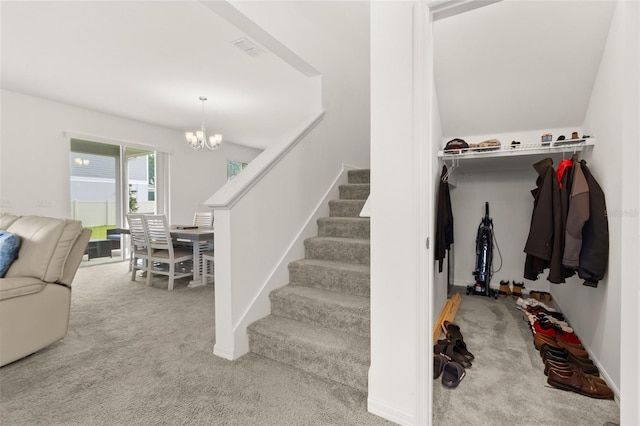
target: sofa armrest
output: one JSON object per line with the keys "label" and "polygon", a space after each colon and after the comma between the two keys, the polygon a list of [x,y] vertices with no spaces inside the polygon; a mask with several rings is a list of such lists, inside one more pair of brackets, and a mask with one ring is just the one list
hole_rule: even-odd
{"label": "sofa armrest", "polygon": [[47,284],[39,279],[32,277],[18,277],[14,278],[0,278],[0,302],[15,297],[19,297],[36,293],[42,291]]}
{"label": "sofa armrest", "polygon": [[62,276],[58,282],[70,287],[86,250],[92,232],[89,228],[84,228],[76,240],[69,254],[65,263]]}

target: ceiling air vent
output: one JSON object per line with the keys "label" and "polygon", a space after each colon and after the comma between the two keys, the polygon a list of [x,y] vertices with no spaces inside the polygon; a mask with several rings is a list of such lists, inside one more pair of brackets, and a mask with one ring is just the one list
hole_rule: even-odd
{"label": "ceiling air vent", "polygon": [[246,38],[241,38],[233,42],[233,45],[247,54],[247,55],[256,57],[265,52],[263,50],[257,46],[251,41]]}

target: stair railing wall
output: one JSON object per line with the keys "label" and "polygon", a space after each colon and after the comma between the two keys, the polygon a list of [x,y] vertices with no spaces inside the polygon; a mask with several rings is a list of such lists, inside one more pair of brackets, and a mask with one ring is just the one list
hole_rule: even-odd
{"label": "stair railing wall", "polygon": [[259,285],[254,296],[233,326],[233,332],[236,339],[236,352],[243,354],[249,351],[248,341],[246,337],[246,330],[249,324],[270,314],[271,307],[269,296],[271,291],[287,284],[289,279],[288,264],[304,257],[304,239],[317,235],[317,219],[328,216],[329,211],[328,206],[330,200],[339,199],[339,186],[347,183],[347,171],[358,167],[343,165],[343,167],[313,211],[305,221],[264,280]]}
{"label": "stair railing wall", "polygon": [[269,291],[288,283],[288,262],[304,257],[304,239],[316,234],[316,218],[328,215],[328,199],[338,198],[338,185],[346,181],[346,171],[349,167],[335,160],[341,155],[330,152],[339,148],[339,143],[327,144],[327,126],[322,125],[322,112],[288,142],[269,148],[260,155],[232,181],[213,195],[205,204],[214,208],[215,239],[215,305],[216,339],[214,354],[229,360],[236,359],[249,351],[246,328],[248,324],[270,314]]}

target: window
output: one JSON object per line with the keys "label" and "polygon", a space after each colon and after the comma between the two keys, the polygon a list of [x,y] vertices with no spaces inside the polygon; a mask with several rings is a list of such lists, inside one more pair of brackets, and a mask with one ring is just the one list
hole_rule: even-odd
{"label": "window", "polygon": [[246,163],[235,161],[227,161],[227,181],[229,182],[249,164],[247,163]]}

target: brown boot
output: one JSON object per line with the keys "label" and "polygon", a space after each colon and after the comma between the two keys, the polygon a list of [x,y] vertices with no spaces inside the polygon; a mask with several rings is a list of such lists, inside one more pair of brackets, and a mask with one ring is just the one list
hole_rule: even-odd
{"label": "brown boot", "polygon": [[520,283],[513,281],[513,289],[512,291],[513,297],[517,299],[518,298],[522,297],[522,289],[526,287],[524,287],[524,282]]}
{"label": "brown boot", "polygon": [[503,298],[508,296],[512,294],[509,284],[509,281],[502,281],[501,279],[500,283],[499,292],[498,290],[499,297]]}
{"label": "brown boot", "polygon": [[551,301],[552,299],[552,297],[550,293],[541,291],[540,293],[539,291],[540,299],[538,300],[547,301]]}

